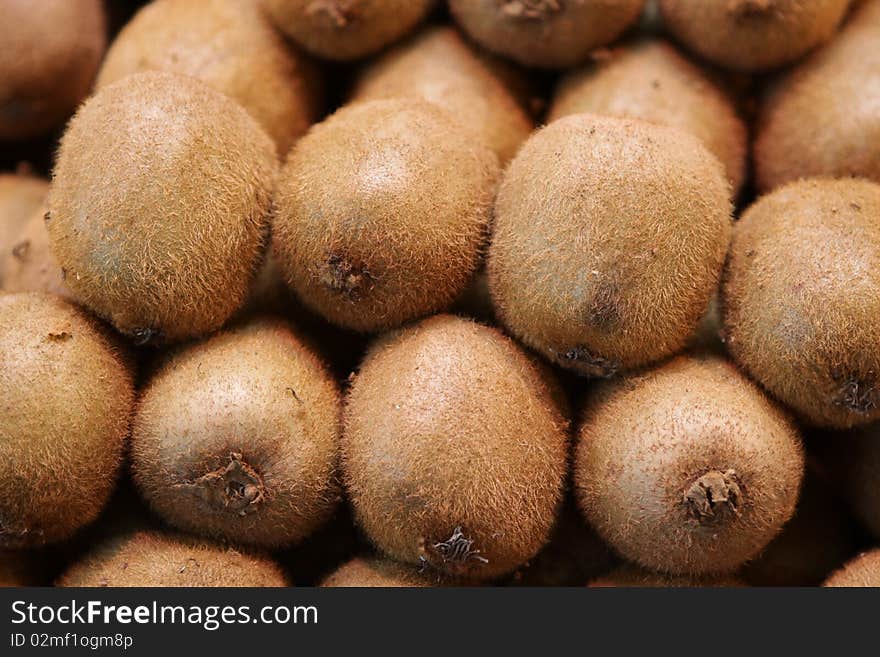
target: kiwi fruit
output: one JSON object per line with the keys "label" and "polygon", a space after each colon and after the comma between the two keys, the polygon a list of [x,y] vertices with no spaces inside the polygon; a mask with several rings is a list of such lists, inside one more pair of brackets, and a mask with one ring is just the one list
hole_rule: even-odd
{"label": "kiwi fruit", "polygon": [[428,571],[420,571],[415,567],[379,558],[356,557],[341,566],[325,578],[320,587],[395,588],[409,588],[438,586],[440,582],[435,573]]}
{"label": "kiwi fruit", "polygon": [[702,577],[675,575],[654,572],[640,568],[631,564],[627,564],[619,567],[606,575],[591,581],[587,586],[599,588],[629,588],[633,587],[642,588],[729,588],[746,586],[743,582],[735,576],[729,575]]}
{"label": "kiwi fruit", "polygon": [[283,587],[288,585],[285,575],[275,562],[261,555],[244,553],[229,547],[207,543],[197,539],[155,530],[129,531],[107,539],[98,545],[80,561],[72,565],[57,581],[57,586],[70,587]]}
{"label": "kiwi fruit", "polygon": [[585,112],[644,120],[681,129],[694,135],[722,162],[735,193],[740,189],[745,179],[748,136],[746,126],[739,116],[732,100],[715,81],[666,42],[657,38],[634,42],[614,49],[593,63],[564,77],[558,87],[546,121],[551,122],[561,117]]}
{"label": "kiwi fruit", "polygon": [[626,559],[648,569],[680,575],[706,575],[732,572],[759,553],[775,537],[794,512],[804,468],[804,454],[794,422],[731,364],[719,357],[680,357],[654,369],[600,384],[588,393],[577,438],[574,471],[575,488],[583,512],[602,537]]}
{"label": "kiwi fruit", "polygon": [[72,294],[65,284],[65,274],[58,264],[50,249],[48,233],[45,223],[46,206],[40,206],[23,226],[12,242],[12,246],[0,252],[0,281],[5,290],[11,292],[44,292],[57,295],[75,301]]}
{"label": "kiwi fruit", "polygon": [[341,399],[336,383],[322,361],[283,321],[262,318],[220,333],[204,341],[180,349],[167,360],[143,387],[133,422],[131,446],[133,480],[158,515],[177,528],[239,543],[276,548],[300,541],[329,516],[339,497],[335,476],[341,417]]}
{"label": "kiwi fruit", "polygon": [[0,28],[0,96],[0,140],[19,140],[38,136],[58,126],[72,112],[89,91],[106,48],[105,19],[102,0],[42,0],[37,11],[32,0],[3,0],[3,20]]}
{"label": "kiwi fruit", "polygon": [[286,45],[264,15],[258,3],[235,0],[157,0],[143,7],[122,30],[110,48],[99,73],[96,85],[99,89],[129,75],[149,70],[161,70],[189,75],[205,82],[234,99],[249,112],[275,141],[279,153],[285,155],[298,137],[305,133],[320,109],[320,96],[315,68],[308,60]]}
{"label": "kiwi fruit", "polygon": [[581,0],[577,2],[558,0],[449,0],[450,10],[462,29],[481,45],[491,51],[513,59],[526,66],[552,69],[570,67],[584,62],[592,51],[613,41],[639,20],[645,0]]}
{"label": "kiwi fruit", "polygon": [[722,293],[722,315],[726,346],[737,363],[772,394],[812,425],[835,428],[848,428],[880,419],[880,279],[880,184],[862,180],[813,179],[791,183],[759,199],[743,215],[735,227]]}
{"label": "kiwi fruit", "polygon": [[192,77],[153,71],[132,75],[102,89],[82,105],[62,138],[49,199],[48,229],[52,251],[66,274],[66,283],[79,300],[138,343],[173,341],[199,336],[219,328],[244,301],[267,239],[268,218],[277,167],[274,144],[249,114],[230,98]]}
{"label": "kiwi fruit", "polygon": [[465,287],[479,265],[491,217],[491,207],[499,172],[497,158],[443,109],[421,98],[401,98],[357,103],[343,108],[313,129],[295,145],[280,175],[273,228],[273,251],[282,276],[306,306],[339,326],[365,332],[384,330],[447,308]]}
{"label": "kiwi fruit", "polygon": [[730,187],[720,162],[694,136],[676,129],[636,120],[580,114],[559,119],[531,136],[506,171],[496,200],[494,232],[488,254],[488,274],[491,294],[500,320],[516,337],[555,363],[583,375],[602,377],[657,361],[685,348],[717,287],[731,232]]}
{"label": "kiwi fruit", "polygon": [[375,53],[404,36],[423,20],[434,6],[436,0],[264,0],[264,6],[279,29],[309,53],[321,58],[338,61],[356,60]]}
{"label": "kiwi fruit", "polygon": [[32,547],[63,540],[96,517],[112,492],[121,463],[133,400],[133,381],[128,363],[103,327],[77,307],[49,294],[0,294],[0,400],[0,491],[0,549]]}
{"label": "kiwi fruit", "polygon": [[691,50],[715,64],[731,70],[747,72],[766,71],[794,62],[811,50],[831,38],[846,14],[850,0],[715,0],[659,0],[659,8],[665,25],[672,34]]}
{"label": "kiwi fruit", "polygon": [[503,166],[511,159],[533,129],[533,123],[505,84],[464,41],[454,29],[449,27],[433,27],[390,51],[368,67],[357,81],[351,98],[352,102],[407,96],[419,96],[436,103],[463,121],[464,125],[474,130],[495,153]]}
{"label": "kiwi fruit", "polygon": [[[14,173],[0,174],[0,254],[9,254],[17,242],[17,237],[33,214],[38,210],[48,194],[49,185],[47,181],[31,175]],[[0,287],[4,285],[2,273],[0,274]]]}
{"label": "kiwi fruit", "polygon": [[823,586],[828,587],[857,588],[862,587],[876,588],[880,586],[880,549],[875,549],[863,553],[853,559],[836,571],[824,582]]}
{"label": "kiwi fruit", "polygon": [[880,88],[864,81],[874,79],[880,69],[880,2],[874,0],[861,4],[837,38],[771,85],[760,108],[754,141],[754,154],[756,185],[764,193],[786,183],[809,177],[864,177],[880,182],[880,151],[875,147],[880,135]]}
{"label": "kiwi fruit", "polygon": [[548,540],[562,497],[567,464],[567,423],[556,384],[519,347],[495,329],[449,315],[438,315],[382,337],[372,346],[352,382],[344,415],[343,476],[357,521],[374,544],[391,558],[445,575],[484,580],[510,572],[534,556]]}

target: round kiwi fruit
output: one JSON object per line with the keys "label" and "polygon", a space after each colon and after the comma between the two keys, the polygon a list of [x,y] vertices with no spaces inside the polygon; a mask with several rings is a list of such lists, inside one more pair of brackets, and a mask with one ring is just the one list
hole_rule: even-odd
{"label": "round kiwi fruit", "polygon": [[754,143],[754,157],[757,188],[765,192],[798,179],[818,176],[839,177],[864,177],[880,182],[880,151],[876,147],[880,134],[880,86],[864,83],[875,78],[880,67],[880,2],[873,0],[861,5],[836,39],[772,84],[760,108]]}
{"label": "round kiwi fruit", "polygon": [[563,116],[587,112],[595,114],[640,119],[681,129],[695,135],[723,164],[735,192],[740,189],[745,179],[748,136],[746,126],[739,116],[732,100],[707,74],[680,54],[675,48],[663,40],[651,39],[638,41],[611,50],[603,57],[581,69],[566,75],[561,81],[550,109],[547,121],[551,122]]}
{"label": "round kiwi fruit", "polygon": [[450,10],[461,27],[478,43],[492,52],[511,58],[526,66],[545,68],[566,68],[582,63],[594,49],[610,43],[639,20],[645,0],[581,0],[577,2],[558,0],[449,0]]}
{"label": "round kiwi fruit", "polygon": [[298,137],[305,133],[320,109],[320,95],[315,71],[309,62],[286,44],[265,17],[258,3],[235,0],[157,0],[143,7],[123,29],[110,47],[95,84],[99,89],[129,75],[149,70],[161,70],[189,75],[202,80],[240,103],[260,124],[275,141],[279,153],[285,155]]}
{"label": "round kiwi fruit", "polygon": [[75,301],[74,297],[65,284],[65,274],[58,264],[50,249],[49,238],[45,223],[46,207],[41,205],[31,216],[12,241],[11,247],[0,252],[0,279],[3,289],[10,292],[44,292],[57,295]]}
{"label": "round kiwi fruit", "polygon": [[506,171],[496,200],[494,232],[488,254],[489,285],[498,315],[508,329],[530,347],[556,363],[584,375],[601,377],[656,361],[683,349],[693,334],[717,285],[728,245],[731,226],[730,187],[720,163],[694,136],[676,129],[634,120],[580,114],[559,119],[530,137]]}
{"label": "round kiwi fruit", "polygon": [[435,4],[435,0],[264,0],[265,8],[280,30],[311,54],[321,58],[339,61],[355,60],[375,53],[404,36],[426,17]]}
{"label": "round kiwi fruit", "polygon": [[0,400],[0,491],[0,548],[32,547],[65,539],[97,516],[111,494],[121,462],[133,399],[133,381],[128,365],[103,327],[78,308],[55,296],[40,294],[2,294],[0,304]]}
{"label": "round kiwi fruit", "polygon": [[[5,173],[0,175],[0,258],[11,252],[17,242],[17,238],[24,226],[45,200],[48,193],[49,186],[48,182],[40,178],[25,174]],[[3,287],[3,277],[0,273],[0,287]]]}
{"label": "round kiwi fruit", "polygon": [[864,587],[875,588],[880,587],[880,549],[875,549],[861,554],[836,571],[824,582],[823,586],[828,587],[859,588]]}
{"label": "round kiwi fruit", "polygon": [[379,558],[357,557],[342,565],[323,580],[320,587],[393,588],[408,588],[437,586],[441,582],[435,573],[428,571],[421,572],[415,567]]}
{"label": "round kiwi fruit", "polygon": [[402,98],[358,103],[342,109],[309,132],[293,149],[279,179],[273,230],[273,252],[282,275],[304,304],[337,325],[364,332],[384,330],[449,307],[478,268],[491,217],[491,207],[499,171],[496,156],[448,113],[426,99]]}
{"label": "round kiwi fruit", "polygon": [[102,0],[41,0],[38,10],[31,0],[2,0],[3,20],[0,26],[0,93],[0,140],[18,140],[38,136],[58,126],[76,107],[89,91],[106,47],[105,20]]}
{"label": "round kiwi fruit", "polygon": [[623,557],[646,568],[681,575],[704,575],[731,572],[759,553],[775,537],[794,512],[804,468],[804,456],[798,432],[792,420],[728,362],[718,357],[679,357],[655,369],[601,384],[589,393],[577,439],[573,479],[582,510],[599,533]]}
{"label": "round kiwi fruit", "polygon": [[336,384],[323,362],[283,321],[263,318],[222,332],[205,341],[180,349],[159,368],[142,390],[132,428],[132,476],[143,495],[160,517],[178,528],[239,543],[275,548],[298,542],[328,518],[339,498],[336,474],[342,401]]}
{"label": "round kiwi fruit", "polygon": [[345,411],[343,442],[343,475],[357,521],[375,545],[394,559],[453,576],[483,580],[505,574],[533,557],[548,540],[561,501],[567,465],[567,422],[561,404],[559,391],[549,375],[499,331],[456,316],[438,315],[381,338],[372,346],[352,384]]}
{"label": "round kiwi fruit", "polygon": [[619,567],[606,575],[591,581],[587,586],[601,588],[624,588],[628,587],[647,588],[703,588],[708,587],[719,588],[745,587],[744,583],[736,577],[729,575],[725,575],[710,577],[701,577],[674,575],[658,573],[643,569],[631,564],[627,564]]}
{"label": "round kiwi fruit", "polygon": [[68,587],[282,587],[289,585],[282,570],[275,562],[264,556],[240,552],[229,547],[206,543],[197,539],[155,530],[130,531],[108,539],[98,545],[80,561],[72,565],[58,580],[57,586]]}
{"label": "round kiwi fruit", "polygon": [[233,100],[194,78],[162,72],[147,72],[130,76],[100,90],[80,108],[62,139],[49,198],[48,229],[52,251],[67,274],[66,282],[79,300],[138,343],[173,341],[199,336],[219,328],[244,301],[263,250],[277,166],[274,144],[252,117]]}
{"label": "round kiwi fruit", "polygon": [[665,25],[672,34],[690,49],[712,62],[728,69],[747,72],[764,71],[780,67],[795,61],[814,48],[831,38],[846,14],[850,0],[710,0],[660,0],[659,7]]}
{"label": "round kiwi fruit", "polygon": [[880,419],[880,266],[880,184],[861,180],[812,179],[789,184],[760,199],[745,212],[735,227],[722,293],[723,327],[727,349],[739,365],[776,397],[813,425],[843,429]]}
{"label": "round kiwi fruit", "polygon": [[465,42],[452,27],[433,27],[390,51],[368,67],[357,82],[351,100],[355,102],[403,96],[419,96],[436,103],[464,122],[466,126],[476,131],[485,142],[496,154],[502,166],[511,159],[533,129],[533,123],[503,82]]}

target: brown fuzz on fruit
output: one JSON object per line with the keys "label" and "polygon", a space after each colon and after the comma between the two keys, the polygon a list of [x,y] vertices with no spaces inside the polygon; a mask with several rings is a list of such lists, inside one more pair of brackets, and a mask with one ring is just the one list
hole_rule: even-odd
{"label": "brown fuzz on fruit", "polygon": [[72,293],[65,283],[66,274],[58,264],[50,248],[48,232],[46,226],[46,206],[40,206],[31,216],[11,242],[11,247],[0,253],[0,281],[4,290],[11,292],[44,292],[75,301]]}
{"label": "brown fuzz on fruit", "polygon": [[507,573],[534,556],[548,539],[561,501],[567,462],[567,423],[553,377],[500,332],[458,317],[439,315],[380,339],[370,350],[351,386],[346,408],[343,447],[343,475],[356,518],[373,543],[392,558],[447,575],[484,580]]}
{"label": "brown fuzz on fruit", "polygon": [[137,343],[183,340],[217,330],[243,302],[262,254],[277,165],[273,143],[246,111],[226,96],[192,78],[160,71],[133,75],[102,89],[82,106],[62,138],[50,194],[48,228],[52,249],[66,276],[65,282],[79,300]]}
{"label": "brown fuzz on fruit", "polygon": [[740,579],[732,575],[727,575],[704,577],[673,575],[648,571],[631,564],[625,564],[609,573],[590,582],[587,586],[598,588],[619,588],[623,587],[652,588],[733,588],[746,586]]}
{"label": "brown fuzz on fruit", "polygon": [[[17,238],[33,215],[44,202],[48,193],[49,185],[47,181],[31,175],[6,173],[0,175],[0,261],[12,252],[18,242]],[[5,289],[3,276],[0,272],[0,289]]]}
{"label": "brown fuzz on fruit", "polygon": [[322,360],[281,320],[262,319],[228,330],[205,341],[182,348],[165,362],[146,384],[139,401],[132,429],[132,470],[136,484],[153,509],[166,521],[181,529],[243,544],[275,548],[299,542],[326,520],[340,498],[336,477],[342,400],[336,384]]}
{"label": "brown fuzz on fruit", "polygon": [[722,312],[726,345],[736,362],[766,389],[812,425],[845,429],[880,419],[880,255],[880,185],[868,181],[815,179],[790,184],[758,200],[742,217],[735,228],[723,286]]}
{"label": "brown fuzz on fruit", "polygon": [[337,325],[363,332],[384,330],[448,307],[465,287],[478,266],[490,222],[492,201],[499,172],[497,158],[444,110],[427,101],[415,98],[370,101],[347,106],[314,128],[294,147],[282,172],[275,201],[277,209],[273,227],[273,252],[281,274],[306,306]]}
{"label": "brown fuzz on fruit", "polygon": [[656,369],[600,385],[589,393],[577,439],[574,481],[582,510],[601,536],[625,558],[648,569],[682,575],[706,575],[732,572],[759,552],[775,537],[794,512],[805,462],[795,423],[732,365],[719,357],[679,357]]}
{"label": "brown fuzz on fruit", "polygon": [[586,60],[590,52],[613,41],[639,20],[645,0],[581,0],[574,2],[567,0],[449,0],[450,10],[462,29],[481,45],[491,51],[513,59],[526,66],[545,68],[562,68],[574,66]]}
{"label": "brown fuzz on fruit", "polygon": [[435,4],[435,0],[264,0],[266,10],[279,29],[305,50],[320,58],[341,61],[348,61],[362,58],[375,53],[404,36],[423,20]]}
{"label": "brown fuzz on fruit", "polygon": [[322,581],[320,587],[351,587],[362,588],[369,587],[392,588],[407,588],[441,586],[450,584],[437,572],[380,558],[370,557],[357,557],[342,565]]}
{"label": "brown fuzz on fruit", "polygon": [[662,359],[683,349],[695,331],[717,285],[727,249],[731,227],[730,188],[720,164],[695,137],[675,129],[639,121],[582,114],[559,119],[531,137],[507,169],[496,200],[494,232],[488,254],[489,285],[499,318],[516,337],[551,361],[585,376],[604,377]]}
{"label": "brown fuzz on fruit", "polygon": [[880,587],[880,549],[875,549],[864,553],[853,559],[834,573],[824,582],[823,587],[844,587],[849,588],[866,587],[875,588]]}
{"label": "brown fuzz on fruit", "polygon": [[95,519],[111,494],[122,461],[124,442],[127,436],[133,396],[133,384],[130,369],[109,335],[98,322],[75,306],[54,296],[39,294],[0,294],[0,449],[0,537],[0,548],[33,547],[66,539],[78,529]]}

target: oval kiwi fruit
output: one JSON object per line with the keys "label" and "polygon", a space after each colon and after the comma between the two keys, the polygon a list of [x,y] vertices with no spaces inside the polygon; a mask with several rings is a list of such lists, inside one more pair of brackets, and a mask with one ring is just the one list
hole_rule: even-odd
{"label": "oval kiwi fruit", "polygon": [[277,165],[274,144],[249,114],[231,99],[194,78],[162,72],[147,72],[127,77],[101,90],[81,107],[62,139],[49,198],[48,235],[59,265],[67,272],[66,282],[80,301],[139,343],[173,341],[199,336],[219,328],[243,302],[263,251]]}
{"label": "oval kiwi fruit", "polygon": [[105,18],[102,0],[41,0],[38,10],[31,0],[3,0],[3,20],[0,24],[0,96],[0,140],[19,140],[37,136],[59,126],[89,91],[106,47]]}
{"label": "oval kiwi fruit", "polygon": [[490,289],[501,322],[527,345],[558,364],[584,375],[605,376],[656,361],[683,349],[696,328],[717,285],[729,241],[731,218],[730,188],[721,165],[694,136],[672,128],[639,121],[581,114],[560,119],[531,136],[504,174],[495,207],[495,225],[487,260]]}
{"label": "oval kiwi fruit", "polygon": [[155,530],[141,530],[128,532],[102,541],[81,560],[70,567],[58,580],[57,586],[70,587],[283,587],[288,585],[285,575],[275,562],[261,555],[244,553],[228,547],[207,543],[197,539]]}
{"label": "oval kiwi fruit", "polygon": [[872,0],[860,6],[837,38],[772,84],[761,106],[754,141],[754,157],[757,188],[765,192],[798,179],[818,176],[837,177],[865,177],[880,183],[880,151],[876,147],[880,134],[880,86],[864,83],[875,78],[880,67],[880,2]]}
{"label": "oval kiwi fruit", "polygon": [[846,428],[880,419],[880,275],[880,185],[868,181],[815,179],[791,183],[760,199],[745,212],[735,228],[722,293],[723,327],[727,349],[739,365],[771,393],[812,425]]}
{"label": "oval kiwi fruit", "polygon": [[625,558],[646,568],[680,575],[704,575],[731,572],[762,551],[794,513],[804,468],[804,456],[797,429],[789,417],[729,363],[717,357],[701,358],[679,357],[658,368],[602,384],[589,393],[578,432],[573,479],[582,510],[601,536]]}
{"label": "oval kiwi fruit", "polygon": [[315,71],[307,60],[285,44],[264,15],[258,3],[235,0],[157,0],[143,7],[122,30],[110,48],[99,73],[96,85],[99,89],[129,75],[149,70],[161,70],[189,75],[202,80],[240,103],[261,125],[275,141],[279,153],[285,155],[298,137],[305,133],[320,109],[320,95]]}
{"label": "oval kiwi fruit", "polygon": [[435,4],[435,0],[264,0],[265,7],[279,29],[307,51],[321,58],[340,61],[347,61],[362,58],[375,53],[404,36],[426,17]]}
{"label": "oval kiwi fruit", "polygon": [[728,575],[701,577],[674,575],[649,571],[630,564],[626,564],[617,568],[606,575],[591,581],[587,586],[601,588],[625,588],[629,587],[646,588],[719,588],[744,587],[745,585],[741,580],[734,576]]}
{"label": "oval kiwi fruit", "polygon": [[498,331],[455,316],[439,315],[383,337],[372,346],[352,383],[345,411],[343,446],[343,475],[357,521],[374,544],[392,558],[450,575],[483,580],[507,573],[534,556],[548,540],[562,497],[567,464],[567,423],[554,382],[527,355]]}
{"label": "oval kiwi fruit", "polygon": [[80,309],[54,296],[37,294],[0,294],[0,435],[0,519],[0,548],[32,547],[65,539],[97,516],[111,494],[121,463],[133,399],[133,378],[126,362],[105,330]]}
{"label": "oval kiwi fruit", "polygon": [[603,115],[638,119],[678,128],[693,134],[722,162],[735,192],[740,189],[745,179],[748,136],[746,126],[739,116],[732,100],[706,73],[679,53],[675,48],[663,40],[651,39],[639,41],[615,48],[597,61],[567,75],[560,81],[547,118],[548,123],[564,116],[586,112]]}
{"label": "oval kiwi fruit", "polygon": [[794,62],[812,49],[830,39],[845,16],[851,0],[712,0],[659,0],[659,8],[665,25],[671,33],[690,49],[714,63],[732,70],[750,72],[770,70]]}
{"label": "oval kiwi fruit", "polygon": [[[0,254],[9,254],[17,242],[17,237],[25,225],[45,200],[49,187],[48,181],[27,174],[9,173],[0,174]],[[0,288],[3,284],[3,277],[0,273]]]}
{"label": "oval kiwi fruit", "polygon": [[132,429],[132,471],[135,482],[150,506],[165,520],[177,528],[241,543],[277,548],[300,541],[327,518],[340,497],[335,476],[339,440],[341,401],[337,385],[321,359],[281,320],[262,319],[224,331],[203,342],[187,346],[170,357],[146,383],[139,399]]}
{"label": "oval kiwi fruit", "polygon": [[527,66],[545,68],[562,68],[574,66],[586,60],[590,52],[613,41],[639,20],[645,0],[581,0],[577,2],[558,0],[449,0],[450,10],[461,27],[476,41],[488,50],[513,59]]}
{"label": "oval kiwi fruit", "polygon": [[76,301],[65,282],[65,274],[58,264],[50,248],[48,232],[45,224],[46,206],[40,206],[31,216],[12,241],[11,247],[0,252],[0,279],[3,289],[10,292],[45,292]]}
{"label": "oval kiwi fruit", "polygon": [[379,558],[356,557],[342,565],[323,580],[320,587],[393,588],[409,588],[438,586],[440,582],[435,573],[429,571],[421,572],[415,567]]}
{"label": "oval kiwi fruit", "polygon": [[859,588],[864,587],[875,588],[880,587],[880,549],[874,549],[861,554],[836,571],[824,582],[823,587]]}
{"label": "oval kiwi fruit", "polygon": [[273,252],[282,275],[304,304],[337,325],[365,332],[383,330],[448,307],[467,284],[478,265],[489,225],[498,172],[497,157],[442,109],[424,99],[406,98],[357,103],[342,109],[309,132],[293,149],[280,176],[273,229]]}
{"label": "oval kiwi fruit", "polygon": [[355,102],[404,96],[418,96],[438,104],[475,131],[496,154],[503,166],[511,159],[533,129],[533,123],[505,84],[475,51],[471,49],[452,27],[433,27],[390,51],[366,68],[356,83],[351,99]]}

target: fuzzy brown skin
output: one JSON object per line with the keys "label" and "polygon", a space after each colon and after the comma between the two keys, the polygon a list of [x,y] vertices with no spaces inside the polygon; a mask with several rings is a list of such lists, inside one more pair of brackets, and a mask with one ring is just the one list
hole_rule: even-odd
{"label": "fuzzy brown skin", "polygon": [[134,389],[130,371],[101,325],[75,306],[53,296],[38,294],[0,294],[0,423],[0,520],[0,548],[31,547],[62,540],[95,518],[108,499],[121,464],[123,447],[128,430]]}
{"label": "fuzzy brown skin", "polygon": [[81,107],[62,139],[49,198],[50,220],[47,224],[52,250],[67,273],[66,282],[78,299],[138,343],[173,341],[199,336],[217,329],[243,302],[262,253],[277,166],[274,144],[249,114],[232,100],[196,79],[162,72],[148,72],[128,77],[101,90]]}
{"label": "fuzzy brown skin", "polygon": [[33,0],[1,0],[0,5],[0,43],[4,44],[0,52],[0,140],[18,140],[40,135],[59,125],[89,92],[106,46],[105,19],[102,0],[42,0],[36,9]]}
{"label": "fuzzy brown skin", "polygon": [[420,572],[418,568],[379,558],[369,558],[357,557],[342,565],[321,582],[321,587],[394,588],[409,588],[437,586],[441,584],[436,572],[427,570]]}
{"label": "fuzzy brown skin", "polygon": [[311,130],[294,148],[280,176],[273,230],[273,251],[283,278],[307,306],[337,325],[360,331],[378,331],[447,308],[466,285],[478,266],[488,229],[499,170],[496,156],[447,112],[426,100],[413,98],[363,102],[344,108]]}
{"label": "fuzzy brown skin", "polygon": [[534,128],[533,123],[503,82],[495,73],[452,27],[434,27],[389,52],[365,70],[356,85],[351,100],[359,101],[406,96],[418,96],[438,104],[463,122],[465,126],[475,131],[496,154],[502,166],[510,160]]}
{"label": "fuzzy brown skin", "polygon": [[102,542],[80,561],[69,568],[59,579],[56,586],[66,587],[283,587],[288,585],[281,568],[267,557],[243,553],[234,549],[175,534],[150,530],[129,532]]}
{"label": "fuzzy brown skin", "polygon": [[394,559],[468,579],[487,579],[509,572],[535,555],[549,537],[562,496],[567,460],[567,421],[559,407],[555,391],[527,355],[499,331],[450,315],[439,315],[380,339],[370,350],[351,388],[346,409],[343,445],[343,473],[356,518],[374,544]]}
{"label": "fuzzy brown skin", "polygon": [[[15,247],[18,236],[33,215],[45,201],[49,187],[48,181],[26,174],[8,174],[0,174],[0,260]],[[0,288],[4,287],[3,276],[0,272]]]}
{"label": "fuzzy brown skin", "polygon": [[880,77],[880,0],[869,0],[858,9],[837,38],[796,67],[771,88],[761,108],[754,144],[754,156],[757,187],[765,192],[797,179],[817,176],[840,177],[865,177],[880,182],[880,150],[876,146],[880,138],[880,86],[864,82]]}
{"label": "fuzzy brown skin", "polygon": [[720,164],[695,137],[672,128],[637,121],[582,114],[559,119],[530,138],[507,169],[496,200],[494,233],[487,260],[490,288],[500,319],[518,338],[550,360],[584,375],[601,377],[656,361],[681,350],[693,333],[717,285],[729,240],[731,220],[730,188]]}
{"label": "fuzzy brown skin", "polygon": [[0,251],[0,279],[3,289],[10,292],[44,292],[62,297],[71,301],[75,300],[72,293],[65,283],[65,273],[58,264],[50,249],[49,238],[45,220],[47,209],[44,205],[37,208],[12,241],[11,246]]}
{"label": "fuzzy brown skin", "polygon": [[880,587],[880,549],[876,549],[863,553],[850,561],[834,573],[824,582],[823,587],[845,587],[849,588],[866,587],[875,588]]}
{"label": "fuzzy brown skin", "polygon": [[745,72],[757,72],[777,68],[795,61],[814,48],[830,39],[846,14],[851,0],[658,0],[664,24],[672,34],[691,50],[710,61],[728,69]]}
{"label": "fuzzy brown skin", "polygon": [[182,529],[239,543],[276,548],[299,542],[329,516],[339,497],[336,475],[342,403],[337,385],[321,359],[281,320],[262,319],[221,333],[206,341],[181,349],[152,377],[141,394],[132,429],[132,469],[135,482],[150,505],[166,521]]}
{"label": "fuzzy brown skin", "polygon": [[720,588],[745,587],[744,583],[735,576],[729,575],[710,577],[677,576],[649,571],[630,564],[626,564],[616,569],[607,575],[591,581],[587,586],[605,588],[614,587],[663,588],[702,588],[707,587]]}
{"label": "fuzzy brown skin", "polygon": [[681,129],[694,135],[723,163],[735,193],[742,186],[746,173],[747,131],[732,100],[705,72],[681,55],[673,46],[662,40],[644,40],[613,49],[608,56],[562,78],[547,119],[548,123],[564,116],[586,112],[596,114],[644,120]]}
{"label": "fuzzy brown skin", "polygon": [[526,66],[545,68],[565,68],[579,64],[586,60],[592,50],[610,43],[640,18],[645,0],[449,0],[450,10],[461,27],[476,41],[489,50],[513,59]]}
{"label": "fuzzy brown skin", "polygon": [[297,138],[305,133],[317,116],[320,102],[313,66],[303,57],[287,46],[260,10],[259,3],[237,0],[159,0],[144,6],[123,29],[110,48],[95,85],[100,89],[128,75],[149,70],[161,70],[189,75],[198,78],[237,101],[254,117],[275,141],[280,155],[286,155]]}
{"label": "fuzzy brown skin", "polygon": [[348,61],[362,58],[372,54],[403,37],[422,21],[435,4],[435,0],[264,0],[265,8],[280,30],[307,51],[321,58],[340,61]]}
{"label": "fuzzy brown skin", "polygon": [[722,293],[723,322],[727,348],[737,363],[770,392],[808,422],[817,426],[847,428],[880,419],[880,266],[880,185],[866,181],[817,179],[790,184],[762,198],[746,211],[735,227]]}
{"label": "fuzzy brown skin", "polygon": [[581,508],[602,537],[626,559],[653,570],[685,575],[703,575],[731,572],[761,551],[793,514],[805,463],[802,448],[794,423],[729,363],[719,358],[679,357],[656,369],[601,385],[589,393],[577,439],[574,481]]}

